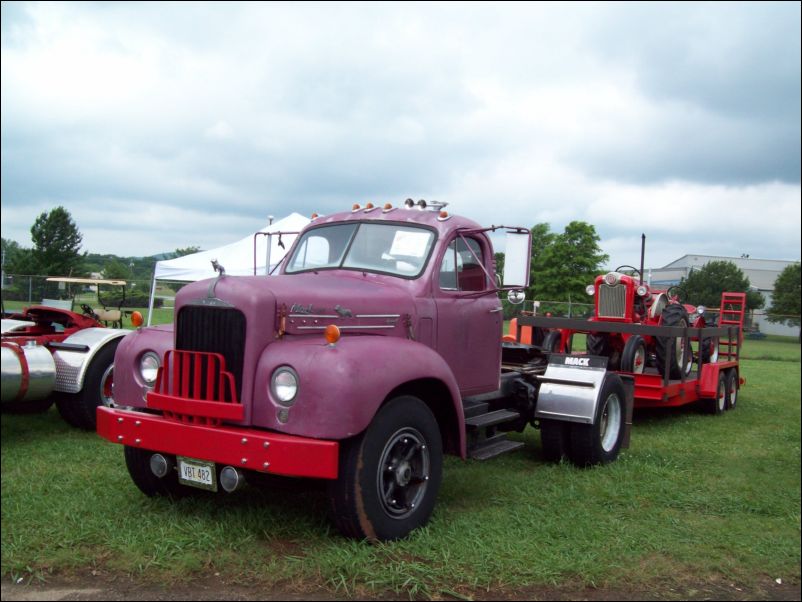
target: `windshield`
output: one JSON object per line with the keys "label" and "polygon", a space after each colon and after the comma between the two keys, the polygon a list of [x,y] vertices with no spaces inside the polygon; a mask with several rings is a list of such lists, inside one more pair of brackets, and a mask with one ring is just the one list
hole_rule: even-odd
{"label": "windshield", "polygon": [[287,265],[285,272],[290,273],[311,270],[338,268],[387,273],[404,277],[416,277],[422,272],[434,241],[434,233],[427,229],[388,223],[342,223],[313,229],[304,233]]}

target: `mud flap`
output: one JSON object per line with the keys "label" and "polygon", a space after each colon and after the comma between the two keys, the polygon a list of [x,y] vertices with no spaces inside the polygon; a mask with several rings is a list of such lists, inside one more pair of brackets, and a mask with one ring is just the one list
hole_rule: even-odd
{"label": "mud flap", "polygon": [[622,447],[629,447],[634,403],[634,377],[619,374],[607,370],[608,358],[599,356],[555,354],[550,355],[549,363],[545,374],[537,378],[541,384],[537,401],[535,418],[593,425],[602,388],[606,378],[619,378],[624,386],[625,396],[624,404],[625,420]]}

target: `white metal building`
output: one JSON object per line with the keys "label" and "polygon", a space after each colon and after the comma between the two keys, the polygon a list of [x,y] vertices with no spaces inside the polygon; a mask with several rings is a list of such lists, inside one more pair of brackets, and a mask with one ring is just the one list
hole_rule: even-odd
{"label": "white metal building", "polygon": [[799,328],[768,322],[765,317],[765,311],[771,306],[774,283],[782,270],[798,261],[755,259],[747,257],[731,257],[687,254],[661,268],[647,270],[646,275],[647,282],[652,286],[663,288],[679,283],[682,278],[687,276],[694,268],[698,269],[712,261],[728,261],[734,263],[744,274],[749,280],[751,286],[762,294],[765,299],[764,307],[753,314],[752,325],[764,333],[788,336],[798,336]]}

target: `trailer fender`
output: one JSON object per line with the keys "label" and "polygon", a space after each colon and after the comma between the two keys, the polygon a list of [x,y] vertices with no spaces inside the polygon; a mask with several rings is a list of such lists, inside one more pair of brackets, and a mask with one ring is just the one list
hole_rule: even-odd
{"label": "trailer fender", "polygon": [[[259,361],[254,385],[252,421],[254,425],[290,434],[316,438],[341,440],[358,434],[368,427],[379,408],[392,392],[405,384],[423,381],[438,382],[445,398],[433,401],[444,406],[455,415],[461,455],[465,452],[464,418],[461,409],[459,391],[454,376],[443,358],[430,348],[416,341],[380,336],[345,336],[335,345],[327,345],[318,337],[299,340],[283,340],[267,346]],[[272,375],[281,366],[288,366],[298,374],[299,390],[296,398],[289,408],[275,400],[270,390]]]}
{"label": "trailer fender", "polygon": [[534,418],[593,425],[595,419],[602,389],[606,379],[615,378],[621,379],[626,394],[624,402],[625,424],[622,447],[628,447],[630,435],[634,402],[634,378],[607,371],[607,358],[597,356],[552,354],[545,374],[537,379],[541,382]]}
{"label": "trailer fender", "polygon": [[112,341],[121,338],[130,332],[126,330],[105,328],[88,328],[79,331],[65,339],[59,347],[54,346],[53,356],[56,366],[56,382],[53,390],[66,393],[77,393],[82,390],[88,366],[99,351]]}

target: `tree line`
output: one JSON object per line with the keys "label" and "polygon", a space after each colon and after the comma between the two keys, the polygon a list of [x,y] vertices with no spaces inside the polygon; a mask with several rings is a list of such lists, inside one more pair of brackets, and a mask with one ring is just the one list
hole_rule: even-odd
{"label": "tree line", "polygon": [[[122,257],[81,252],[83,237],[69,212],[61,206],[39,215],[30,229],[34,247],[27,250],[14,241],[2,239],[3,270],[6,274],[47,275],[87,277],[93,273],[100,273],[104,278],[143,281],[149,284],[157,257]],[[600,238],[593,225],[581,221],[572,221],[560,232],[553,232],[547,222],[532,226],[531,277],[526,299],[538,299],[558,302],[587,303],[588,299],[585,289],[602,270],[609,257],[599,246]],[[683,277],[679,285],[683,296],[682,301],[713,308],[718,307],[722,291],[747,293],[747,310],[763,308],[764,300],[761,294],[751,289],[749,280],[734,263],[727,261],[713,261]],[[771,307],[767,311],[769,321],[800,326],[800,263],[785,268],[776,279]],[[198,247],[177,248],[171,255],[177,257],[196,252]],[[503,271],[504,253],[496,253],[497,271]]]}

